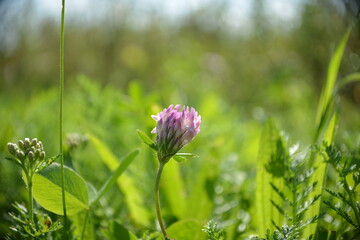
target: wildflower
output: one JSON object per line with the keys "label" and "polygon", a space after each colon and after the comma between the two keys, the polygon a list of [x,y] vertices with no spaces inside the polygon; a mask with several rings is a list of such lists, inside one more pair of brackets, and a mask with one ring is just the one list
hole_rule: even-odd
{"label": "wildflower", "polygon": [[180,105],[175,106],[171,105],[169,107],[156,115],[152,115],[152,117],[157,123],[156,127],[151,132],[157,134],[156,140],[157,152],[159,161],[165,163],[169,161],[171,157],[175,155],[179,150],[193,139],[200,131],[201,116],[197,112],[194,108],[190,108],[185,105],[180,112]]}

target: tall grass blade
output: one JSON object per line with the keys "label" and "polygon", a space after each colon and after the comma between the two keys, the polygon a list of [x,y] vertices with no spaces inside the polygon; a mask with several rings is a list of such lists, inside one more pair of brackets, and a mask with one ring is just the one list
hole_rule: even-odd
{"label": "tall grass blade", "polygon": [[320,97],[319,103],[316,116],[316,121],[317,131],[315,141],[317,144],[321,139],[321,130],[325,131],[326,127],[322,126],[327,124],[331,117],[330,115],[325,121],[324,116],[328,110],[331,100],[332,102],[334,92],[335,84],[337,78],[340,65],[343,55],[347,41],[349,37],[351,31],[349,29],[343,37],[341,41],[337,47],[330,61],[328,68],[326,81]]}
{"label": "tall grass blade", "polygon": [[138,154],[139,152],[139,150],[135,150],[131,152],[123,159],[122,159],[120,164],[117,168],[105,183],[99,191],[97,196],[95,200],[92,203],[91,201],[91,205],[95,204],[96,202],[100,200],[100,199],[110,188],[117,180],[119,177],[126,169],[132,162]]}
{"label": "tall grass blade", "polygon": [[[316,122],[317,129],[315,135],[314,144],[321,145],[324,141],[328,144],[332,144],[336,126],[336,116],[334,106],[335,83],[338,76],[339,69],[346,45],[348,39],[351,31],[348,30],[337,47],[329,63],[326,82],[321,95],[317,111]],[[316,187],[309,197],[313,198],[317,195],[321,194],[325,181],[327,165],[322,156],[318,151],[311,156],[310,165],[316,169],[311,182],[316,182],[318,183]],[[321,195],[320,199],[310,207],[304,216],[304,219],[308,219],[320,214]],[[311,235],[315,236],[317,227],[317,221],[315,223],[306,228],[304,232],[304,237],[308,239]]]}
{"label": "tall grass blade", "polygon": [[[120,178],[117,179],[117,184],[119,188],[123,193],[125,198],[125,202],[129,210],[130,215],[135,222],[142,225],[147,226],[149,225],[150,221],[149,211],[147,209],[144,205],[143,200],[143,196],[136,184],[135,180],[126,174],[122,174]],[[115,171],[119,165],[119,160],[102,141],[93,135],[88,134],[90,141],[99,155],[104,164],[112,171]]]}

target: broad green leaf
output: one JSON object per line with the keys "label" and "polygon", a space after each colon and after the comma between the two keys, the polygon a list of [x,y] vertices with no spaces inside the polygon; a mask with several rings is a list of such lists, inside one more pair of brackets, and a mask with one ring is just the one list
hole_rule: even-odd
{"label": "broad green leaf", "polygon": [[206,233],[202,231],[203,225],[196,221],[192,220],[182,220],[184,221],[179,221],[171,225],[167,230],[168,235],[171,239],[188,240],[205,240],[207,236],[207,234]]}
{"label": "broad green leaf", "polygon": [[155,150],[157,150],[156,144],[149,138],[151,137],[148,137],[145,133],[140,130],[136,130],[139,136],[145,144],[146,144],[150,147]]}
{"label": "broad green leaf", "polygon": [[138,238],[132,233],[119,223],[115,221],[111,221],[113,222],[110,222],[108,231],[106,232],[105,233],[110,240],[138,240]]}
{"label": "broad green leaf", "polygon": [[261,237],[265,236],[267,228],[274,230],[273,221],[279,226],[282,226],[283,222],[283,217],[276,208],[271,202],[271,200],[280,205],[281,205],[281,199],[271,187],[270,183],[273,183],[278,189],[282,190],[283,186],[283,182],[281,178],[275,178],[272,174],[267,171],[265,167],[269,162],[272,156],[276,154],[277,146],[278,142],[281,137],[279,132],[273,124],[272,120],[268,120],[263,131],[260,142],[259,154],[257,162],[256,185],[256,216],[259,236]]}
{"label": "broad green leaf", "polygon": [[[139,190],[134,180],[126,174],[122,174],[117,180],[117,184],[119,188],[123,193],[125,198],[125,202],[129,210],[131,216],[134,221],[145,226],[150,224],[150,219],[149,212],[145,206],[143,202],[143,194]],[[114,154],[110,150],[105,144],[96,137],[90,134],[88,134],[90,142],[91,142],[103,162],[111,171],[115,171],[119,167],[120,162]]]}
{"label": "broad green leaf", "polygon": [[[34,197],[39,204],[46,209],[59,215],[63,214],[62,198],[61,169],[60,164],[54,163],[46,168],[36,173],[33,178],[33,193]],[[72,215],[77,213],[83,210],[88,209],[88,191],[86,183],[80,175],[79,175],[73,170],[65,166],[64,168],[65,180],[65,197],[67,214]]]}
{"label": "broad green leaf", "polygon": [[102,187],[99,191],[99,192],[96,198],[91,204],[93,204],[97,202],[110,188],[117,180],[119,177],[126,169],[139,153],[139,150],[135,150],[131,152],[121,161],[121,163],[118,167],[109,178]]}

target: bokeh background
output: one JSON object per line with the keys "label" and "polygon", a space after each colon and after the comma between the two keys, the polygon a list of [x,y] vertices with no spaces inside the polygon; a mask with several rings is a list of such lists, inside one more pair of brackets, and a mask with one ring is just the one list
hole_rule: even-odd
{"label": "bokeh background", "polygon": [[[156,229],[152,193],[156,164],[152,152],[144,146],[136,135],[136,128],[149,133],[155,124],[150,115],[155,114],[172,103],[194,106],[203,118],[201,134],[184,150],[193,152],[201,157],[169,167],[169,172],[177,174],[175,179],[165,175],[164,205],[166,221],[170,223],[188,218],[204,221],[214,218],[226,229],[231,239],[256,232],[256,222],[252,219],[253,209],[255,167],[260,133],[264,122],[270,117],[287,133],[291,142],[306,146],[313,141],[315,112],[323,83],[326,78],[328,61],[347,28],[354,26],[339,72],[339,79],[360,69],[359,26],[357,19],[360,1],[340,0],[276,0],[173,0],[169,1],[149,0],[109,0],[105,1],[83,0],[66,2],[65,45],[65,103],[64,127],[66,134],[76,133],[82,136],[90,133],[99,137],[119,158],[135,147],[141,147],[140,157],[131,165],[128,174],[135,192],[114,187],[101,203],[98,211],[94,213],[95,236],[101,236],[101,229],[107,226],[106,219],[117,219],[140,236],[146,229]],[[26,192],[18,167],[4,159],[7,154],[6,143],[27,137],[36,137],[43,141],[49,157],[58,153],[59,71],[59,37],[61,1],[19,0],[0,0],[0,225],[0,236],[9,231],[8,213],[13,201],[26,202]],[[341,89],[338,99],[340,113],[337,139],[358,139],[359,125],[360,84],[353,83]],[[89,142],[75,151],[72,166],[88,181],[99,189],[111,172],[97,156]],[[139,197],[139,206],[131,207],[127,200],[134,196]],[[201,208],[197,207],[201,198]]]}

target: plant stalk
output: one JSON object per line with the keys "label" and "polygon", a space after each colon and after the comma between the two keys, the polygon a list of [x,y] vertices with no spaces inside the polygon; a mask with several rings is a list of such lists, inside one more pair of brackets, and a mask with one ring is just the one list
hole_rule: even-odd
{"label": "plant stalk", "polygon": [[159,190],[159,186],[160,180],[164,165],[165,165],[164,163],[160,162],[156,178],[155,187],[155,201],[156,211],[159,223],[163,234],[166,240],[167,238],[168,240],[168,235],[166,231],[165,225],[164,225],[161,213],[160,205]]}
{"label": "plant stalk", "polygon": [[31,225],[33,222],[34,224],[33,203],[33,195],[32,182],[32,178],[31,176],[27,176],[28,189],[29,199],[29,217]]}
{"label": "plant stalk", "polygon": [[59,119],[60,121],[59,126],[60,124],[59,131],[59,143],[60,153],[61,173],[62,195],[62,200],[64,219],[64,229],[63,238],[67,240],[67,229],[68,231],[67,222],[66,206],[65,197],[65,181],[64,166],[63,143],[63,103],[64,81],[64,30],[65,8],[65,0],[62,0],[61,17],[60,43],[60,106]]}

